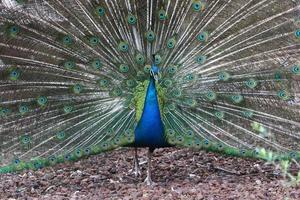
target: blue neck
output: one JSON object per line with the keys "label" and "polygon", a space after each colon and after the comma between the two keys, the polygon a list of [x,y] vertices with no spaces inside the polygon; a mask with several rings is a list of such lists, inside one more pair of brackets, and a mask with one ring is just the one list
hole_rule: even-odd
{"label": "blue neck", "polygon": [[151,77],[147,91],[143,112],[141,118],[136,127],[135,132],[135,146],[140,147],[146,147],[155,148],[164,147],[168,146],[164,136],[164,128],[160,113],[159,104],[157,96],[157,93],[155,85],[155,80]]}

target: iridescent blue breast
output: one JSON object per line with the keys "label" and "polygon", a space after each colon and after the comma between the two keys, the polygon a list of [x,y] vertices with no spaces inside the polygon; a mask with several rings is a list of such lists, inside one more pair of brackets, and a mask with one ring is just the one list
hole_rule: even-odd
{"label": "iridescent blue breast", "polygon": [[153,78],[151,78],[147,91],[143,112],[140,120],[137,125],[135,129],[135,146],[138,147],[146,147],[155,148],[164,147],[168,146],[164,134],[164,127],[161,118],[159,106],[155,84],[155,82]]}

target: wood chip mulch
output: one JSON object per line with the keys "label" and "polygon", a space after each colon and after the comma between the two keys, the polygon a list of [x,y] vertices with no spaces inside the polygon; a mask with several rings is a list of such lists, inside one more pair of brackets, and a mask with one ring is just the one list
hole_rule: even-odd
{"label": "wood chip mulch", "polygon": [[227,157],[212,153],[208,153],[201,151],[194,151],[186,149],[177,149],[173,148],[157,149],[154,154],[153,161],[152,179],[156,184],[152,187],[146,185],[143,181],[146,176],[146,157],[147,153],[146,149],[140,149],[139,152],[142,176],[138,178],[128,171],[132,170],[134,150],[125,148],[95,156],[75,162],[66,163],[47,168],[37,171],[25,171],[18,174],[10,174],[0,175],[0,199],[24,199],[28,200],[35,199],[41,199],[45,200],[84,199],[93,200],[112,199],[133,200],[140,199],[163,200],[184,199],[189,200],[193,199],[198,200],[249,200],[253,199],[258,200],[285,200],[300,199],[300,187],[287,187],[279,172],[272,166],[264,165],[264,162],[257,160]]}

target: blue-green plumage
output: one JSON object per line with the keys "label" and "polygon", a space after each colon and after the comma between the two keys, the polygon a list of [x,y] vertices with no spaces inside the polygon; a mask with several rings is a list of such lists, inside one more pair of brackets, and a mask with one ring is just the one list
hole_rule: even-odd
{"label": "blue-green plumage", "polygon": [[147,91],[142,116],[135,129],[135,144],[133,144],[137,147],[149,147],[153,149],[156,148],[169,146],[166,141],[165,139],[164,132],[164,127],[161,118],[159,106],[155,84],[155,81],[153,77],[151,77]]}

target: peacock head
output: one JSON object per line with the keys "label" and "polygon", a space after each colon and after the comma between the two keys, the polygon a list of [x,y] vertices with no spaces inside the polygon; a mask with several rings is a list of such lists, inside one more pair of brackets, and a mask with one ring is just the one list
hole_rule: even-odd
{"label": "peacock head", "polygon": [[152,77],[157,81],[158,81],[159,75],[159,69],[156,65],[152,65],[151,68],[150,73],[151,77]]}
{"label": "peacock head", "polygon": [[[155,64],[154,63],[151,67],[150,72],[150,76],[152,77],[157,81],[159,77],[159,67]],[[155,55],[153,55],[153,58],[155,58]]]}

